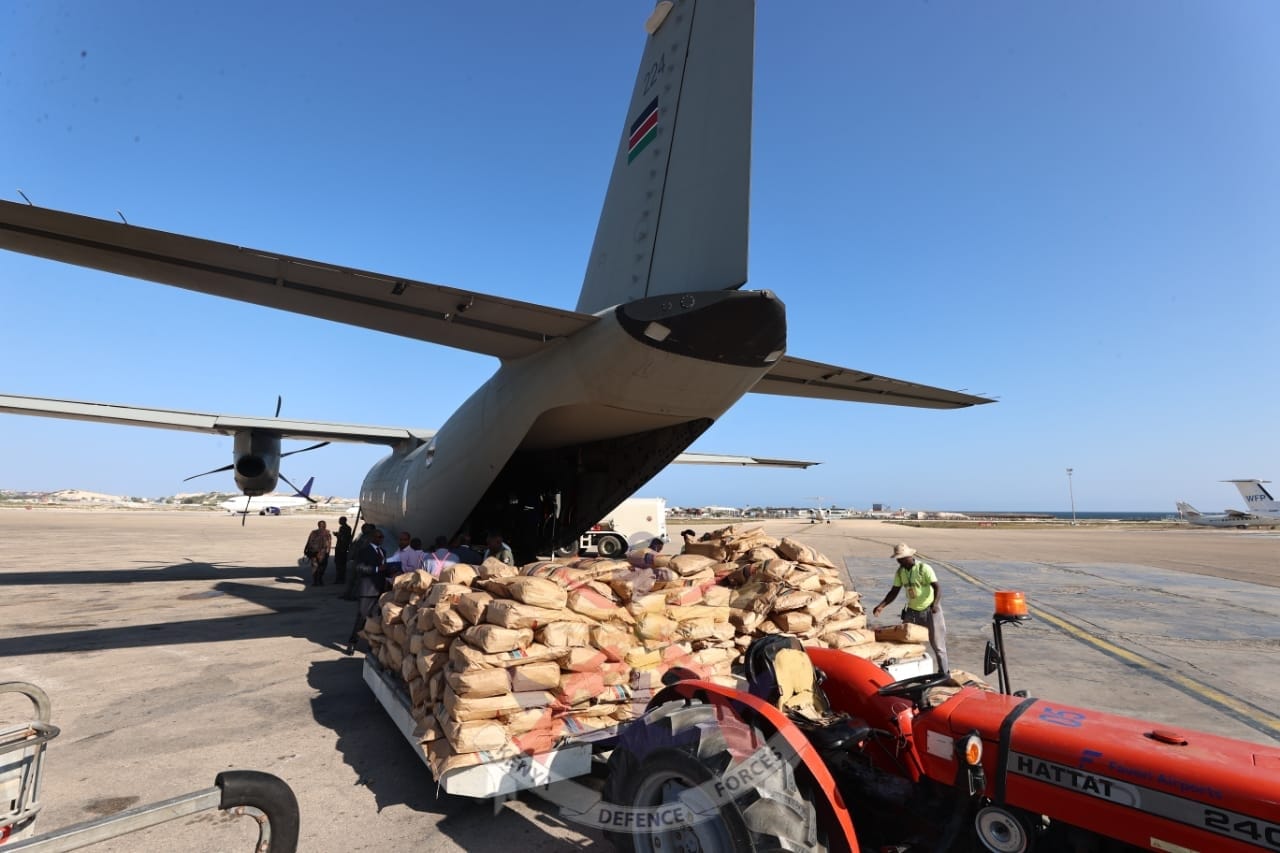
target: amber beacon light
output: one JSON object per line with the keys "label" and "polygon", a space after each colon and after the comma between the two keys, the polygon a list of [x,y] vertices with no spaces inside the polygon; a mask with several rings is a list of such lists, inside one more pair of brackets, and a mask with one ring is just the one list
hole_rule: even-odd
{"label": "amber beacon light", "polygon": [[995,605],[994,613],[998,617],[1021,619],[1028,617],[1028,609],[1024,594],[1019,591],[996,591],[994,595]]}

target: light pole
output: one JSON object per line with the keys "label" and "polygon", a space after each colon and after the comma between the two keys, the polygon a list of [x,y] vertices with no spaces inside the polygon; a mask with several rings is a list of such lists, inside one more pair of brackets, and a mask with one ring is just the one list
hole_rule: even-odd
{"label": "light pole", "polygon": [[1076,526],[1077,525],[1075,508],[1074,503],[1073,484],[1072,480],[1073,468],[1066,468],[1066,472],[1068,479],[1070,499],[1071,500],[1072,526]]}

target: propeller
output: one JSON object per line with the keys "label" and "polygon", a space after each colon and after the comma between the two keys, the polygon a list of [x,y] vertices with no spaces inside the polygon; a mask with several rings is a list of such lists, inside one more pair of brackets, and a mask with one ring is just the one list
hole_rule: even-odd
{"label": "propeller", "polygon": [[223,472],[231,470],[234,468],[234,463],[208,471],[185,478],[182,482],[187,482],[191,480],[211,474]]}
{"label": "propeller", "polygon": [[[282,458],[293,455],[298,453],[305,452],[321,448],[331,443],[329,441],[325,441],[310,446],[308,447],[295,450],[280,454],[281,459]],[[219,469],[223,471],[227,469]]]}

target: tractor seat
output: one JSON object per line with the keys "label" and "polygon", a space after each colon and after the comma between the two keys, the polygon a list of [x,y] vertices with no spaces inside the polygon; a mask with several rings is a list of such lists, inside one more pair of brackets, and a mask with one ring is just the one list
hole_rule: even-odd
{"label": "tractor seat", "polygon": [[816,669],[800,641],[795,637],[777,634],[756,638],[747,649],[745,660],[750,693],[772,703],[797,724],[819,750],[837,749],[863,739],[870,730],[864,721],[833,712],[821,685],[824,678],[820,670]]}

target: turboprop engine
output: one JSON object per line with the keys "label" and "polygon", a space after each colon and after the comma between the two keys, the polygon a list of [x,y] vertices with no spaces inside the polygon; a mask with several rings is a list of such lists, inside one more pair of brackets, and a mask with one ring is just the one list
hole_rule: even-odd
{"label": "turboprop engine", "polygon": [[281,452],[281,438],[279,434],[252,430],[236,432],[234,437],[233,458],[234,479],[238,488],[246,496],[258,496],[273,492],[279,479]]}

